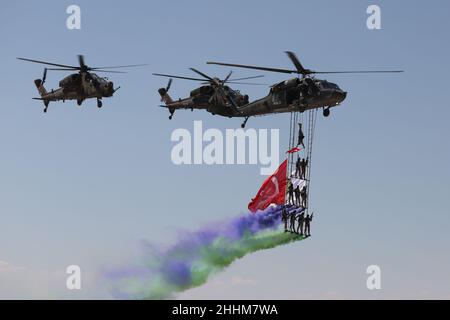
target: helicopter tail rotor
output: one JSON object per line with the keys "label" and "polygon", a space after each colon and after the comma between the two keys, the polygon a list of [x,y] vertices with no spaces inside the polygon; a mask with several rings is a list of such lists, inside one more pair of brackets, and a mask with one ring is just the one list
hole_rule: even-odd
{"label": "helicopter tail rotor", "polygon": [[[158,89],[158,93],[159,93],[161,97],[161,101],[167,103],[166,101],[168,97],[171,100],[169,95],[168,94],[170,88],[173,81],[171,77],[168,82],[166,87]],[[169,104],[171,102],[170,100]]]}
{"label": "helicopter tail rotor", "polygon": [[41,85],[43,85],[45,83],[46,79],[47,72],[47,68],[44,68],[44,69]]}
{"label": "helicopter tail rotor", "polygon": [[168,93],[172,83],[172,78],[170,78],[166,87],[158,89],[158,93],[159,93],[161,97],[161,101],[165,103],[166,105],[172,103],[173,101],[171,97],[170,97]]}
{"label": "helicopter tail rotor", "polygon": [[42,80],[40,79],[36,79],[34,82],[41,97],[42,98],[32,98],[34,99],[38,99],[43,101],[45,107],[44,108],[44,112],[47,112],[48,106],[50,102],[51,101],[44,98],[43,97],[48,94],[43,84],[45,80],[45,72],[44,70],[44,75]]}
{"label": "helicopter tail rotor", "polygon": [[47,93],[47,92],[44,86],[43,85],[44,81],[40,79],[37,79],[34,81],[38,91],[41,97],[45,96]]}

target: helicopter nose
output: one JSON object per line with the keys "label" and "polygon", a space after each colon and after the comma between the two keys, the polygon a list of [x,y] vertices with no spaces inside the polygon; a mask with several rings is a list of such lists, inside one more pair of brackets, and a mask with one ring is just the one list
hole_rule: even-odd
{"label": "helicopter nose", "polygon": [[341,101],[345,100],[346,96],[347,96],[347,92],[339,90],[335,92],[335,97],[340,101],[338,102],[343,102]]}

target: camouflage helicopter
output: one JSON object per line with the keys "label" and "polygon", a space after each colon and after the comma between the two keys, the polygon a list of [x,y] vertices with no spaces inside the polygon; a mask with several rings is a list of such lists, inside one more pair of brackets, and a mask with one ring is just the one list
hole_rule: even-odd
{"label": "camouflage helicopter", "polygon": [[[96,98],[98,108],[102,108],[102,103],[101,99],[105,97],[111,97],[120,87],[114,88],[113,82],[104,77],[101,77],[90,71],[112,73],[126,73],[121,71],[104,70],[111,69],[144,66],[144,64],[119,66],[101,67],[90,67],[85,64],[83,55],[78,55],[79,66],[73,66],[53,63],[23,58],[16,58],[25,61],[53,66],[59,68],[45,68],[42,79],[36,79],[34,82],[41,97],[32,99],[42,100],[45,106],[43,111],[47,112],[48,106],[51,101],[77,100],[79,107],[85,99]],[[78,70],[78,73],[74,73],[66,77],[59,82],[59,88],[55,90],[47,91],[44,86],[46,79],[47,71],[74,71]]]}
{"label": "camouflage helicopter", "polygon": [[286,53],[295,67],[296,70],[254,66],[219,62],[207,62],[207,64],[212,64],[231,67],[235,67],[289,74],[296,74],[302,76],[283,81],[272,86],[268,95],[260,99],[238,107],[232,110],[234,113],[231,117],[244,117],[245,119],[241,126],[243,129],[249,117],[254,116],[297,111],[303,112],[312,109],[323,108],[323,115],[327,118],[330,114],[330,108],[337,106],[346,98],[347,92],[343,91],[337,84],[314,78],[313,74],[333,74],[356,73],[397,73],[404,72],[400,70],[354,71],[315,71],[304,68],[297,57],[293,52],[287,51]]}
{"label": "camouflage helicopter", "polygon": [[[160,106],[168,109],[170,113],[169,119],[172,119],[174,112],[178,109],[202,109],[206,110],[214,115],[217,114],[223,116],[233,117],[238,113],[239,108],[249,103],[249,96],[241,94],[239,90],[234,90],[225,84],[263,85],[262,84],[254,83],[239,82],[239,81],[264,77],[263,75],[242,78],[230,79],[232,72],[230,71],[226,77],[222,80],[216,77],[211,77],[196,69],[191,68],[189,69],[201,76],[203,78],[197,78],[155,73],[153,75],[170,78],[166,87],[158,90],[161,97],[161,101],[166,104]],[[177,100],[173,100],[168,93],[172,83],[173,78],[202,82],[203,86],[197,88],[191,91],[189,97]]]}

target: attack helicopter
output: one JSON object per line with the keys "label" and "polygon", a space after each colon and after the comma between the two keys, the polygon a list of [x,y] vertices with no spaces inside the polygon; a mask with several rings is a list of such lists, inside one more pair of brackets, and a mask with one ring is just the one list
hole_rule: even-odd
{"label": "attack helicopter", "polygon": [[322,108],[324,117],[330,116],[330,109],[341,104],[347,96],[347,92],[343,91],[337,84],[314,78],[315,74],[382,73],[397,73],[404,72],[400,70],[353,71],[316,71],[304,68],[295,54],[290,51],[286,51],[286,53],[295,67],[295,69],[284,69],[237,64],[218,62],[207,62],[207,64],[244,68],[256,70],[289,74],[297,74],[298,77],[286,80],[271,86],[269,94],[261,99],[249,103],[232,110],[234,112],[231,117],[244,117],[245,119],[241,126],[243,129],[249,117],[269,114],[289,112],[302,112],[313,109]]}
{"label": "attack helicopter", "polygon": [[[232,71],[229,72],[227,76],[223,80],[216,77],[211,77],[200,71],[194,68],[189,69],[203,78],[197,78],[164,74],[158,73],[153,73],[153,75],[170,78],[166,87],[157,90],[161,97],[161,101],[165,104],[160,106],[167,108],[170,113],[169,119],[172,119],[174,112],[178,109],[203,109],[214,115],[217,114],[223,116],[232,117],[239,112],[239,108],[248,104],[249,100],[248,95],[244,95],[238,90],[231,89],[227,84],[261,85],[265,84],[241,82],[243,80],[254,79],[264,77],[263,75],[248,77],[231,79]],[[172,78],[203,82],[203,85],[191,91],[189,97],[173,100],[168,93],[172,83]]]}
{"label": "attack helicopter", "polygon": [[[127,73],[122,71],[107,70],[109,69],[126,68],[131,67],[146,66],[144,64],[102,67],[90,67],[85,64],[83,55],[78,55],[79,66],[74,66],[59,64],[24,58],[16,58],[20,60],[36,63],[52,66],[58,68],[53,68],[45,67],[42,79],[36,79],[34,82],[41,97],[32,99],[44,101],[44,113],[46,113],[50,102],[55,101],[76,100],[78,105],[80,106],[85,99],[97,98],[97,108],[102,108],[102,98],[111,97],[120,87],[114,88],[114,83],[107,78],[99,76],[91,71],[110,73]],[[59,83],[59,88],[54,90],[47,91],[44,86],[46,79],[47,71],[78,71],[78,73],[74,73],[62,79]]]}

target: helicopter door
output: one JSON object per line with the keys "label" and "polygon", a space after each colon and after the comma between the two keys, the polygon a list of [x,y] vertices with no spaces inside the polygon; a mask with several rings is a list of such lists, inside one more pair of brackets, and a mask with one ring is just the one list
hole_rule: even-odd
{"label": "helicopter door", "polygon": [[299,93],[297,88],[295,87],[291,88],[289,88],[286,93],[286,105],[289,105],[287,106],[294,104],[295,101],[299,99]]}

